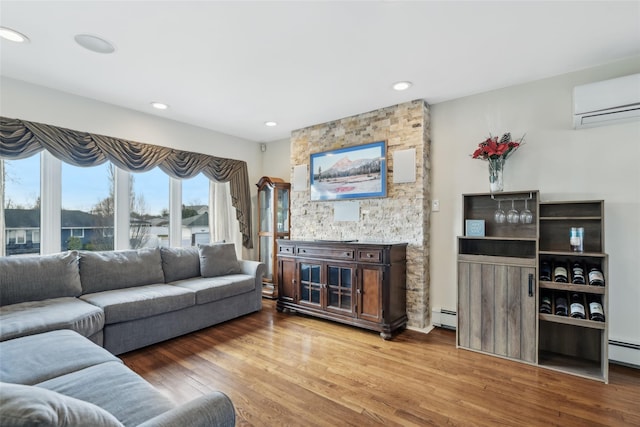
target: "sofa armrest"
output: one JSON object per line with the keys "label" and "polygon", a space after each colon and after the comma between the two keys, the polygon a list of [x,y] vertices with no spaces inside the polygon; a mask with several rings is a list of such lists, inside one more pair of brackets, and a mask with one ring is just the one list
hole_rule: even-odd
{"label": "sofa armrest", "polygon": [[254,305],[252,311],[258,311],[262,309],[262,286],[263,288],[262,280],[264,275],[266,274],[267,268],[265,264],[258,261],[246,260],[239,260],[240,267],[241,269],[241,273],[249,275],[254,277],[255,283],[255,290],[254,294],[255,298],[253,302]]}
{"label": "sofa armrest", "polygon": [[238,260],[240,265],[241,271],[244,274],[250,275],[256,277],[257,282],[262,283],[262,278],[266,271],[266,265],[262,263],[257,261],[247,260]]}
{"label": "sofa armrest", "polygon": [[195,427],[224,426],[234,427],[235,423],[235,412],[234,407],[230,399],[223,392],[213,392],[200,397],[157,416],[139,425],[139,427],[176,427],[174,426]]}

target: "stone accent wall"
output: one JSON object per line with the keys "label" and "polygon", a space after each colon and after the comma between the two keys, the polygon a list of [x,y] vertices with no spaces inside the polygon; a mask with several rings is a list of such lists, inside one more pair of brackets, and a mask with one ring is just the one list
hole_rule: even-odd
{"label": "stone accent wall", "polygon": [[[423,328],[429,324],[429,235],[430,193],[430,122],[428,105],[422,100],[413,101],[350,117],[293,131],[291,138],[291,167],[310,163],[310,154],[384,140],[387,144],[387,198],[358,199],[360,206],[360,217],[358,222],[334,221],[333,206],[342,201],[310,201],[310,190],[292,192],[291,203],[291,238],[346,239],[394,241],[407,242],[407,312],[410,327]],[[393,184],[393,151],[416,148],[416,183]]]}

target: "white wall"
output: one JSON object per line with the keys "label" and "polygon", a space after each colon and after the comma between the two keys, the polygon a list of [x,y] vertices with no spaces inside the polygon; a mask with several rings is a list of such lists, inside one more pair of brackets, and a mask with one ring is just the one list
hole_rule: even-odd
{"label": "white wall", "polygon": [[605,250],[609,255],[609,339],[640,345],[640,283],[637,270],[640,259],[640,121],[583,130],[572,130],[572,88],[577,85],[640,72],[640,56],[625,61],[433,105],[431,110],[432,162],[432,198],[440,200],[440,212],[431,213],[431,306],[456,310],[456,236],[462,234],[461,193],[489,192],[487,162],[469,158],[472,151],[490,132],[494,135],[510,130],[515,138],[526,133],[526,143],[507,160],[504,175],[506,191],[539,189],[542,200],[570,200],[603,199],[605,203]]}
{"label": "white wall", "polygon": [[[16,80],[3,77],[0,80],[0,115],[7,117],[27,120],[141,142],[211,155],[219,157],[243,160],[247,162],[250,183],[256,183],[262,175],[262,154],[258,143],[251,141],[152,115],[85,98]],[[255,193],[251,187],[254,224],[255,228]],[[255,259],[254,251],[247,251],[245,257]]]}
{"label": "white wall", "polygon": [[291,180],[290,150],[291,141],[289,137],[285,139],[266,143],[267,150],[263,153],[262,166],[263,174],[267,176],[280,178],[288,182]]}

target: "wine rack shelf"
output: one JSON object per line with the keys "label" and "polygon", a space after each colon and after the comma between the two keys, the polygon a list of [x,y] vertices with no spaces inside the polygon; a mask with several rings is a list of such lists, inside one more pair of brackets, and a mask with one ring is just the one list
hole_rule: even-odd
{"label": "wine rack shelf", "polygon": [[[608,313],[608,257],[604,250],[604,202],[600,200],[541,202],[538,190],[493,194],[487,193],[463,195],[463,231],[467,220],[484,220],[484,236],[458,236],[458,309],[457,346],[463,348],[529,363],[554,370],[601,381],[608,382],[608,322],[590,321],[589,301],[600,299],[606,321]],[[571,283],[571,274],[567,283],[539,279],[541,261],[568,267],[577,262],[583,267],[586,280],[589,266],[601,269],[605,286]],[[575,293],[579,293],[586,319],[582,319],[553,314],[540,313],[540,297],[545,295],[569,297]],[[506,212],[512,208],[511,200],[515,200],[515,210],[525,209],[524,199],[533,216],[532,222],[497,223],[495,213],[500,208]],[[568,233],[572,227],[584,228],[583,252],[573,252]],[[555,313],[555,300],[551,312]],[[520,319],[512,325],[512,319]]]}
{"label": "wine rack shelf", "polygon": [[539,313],[539,319],[545,321],[565,324],[590,328],[597,329],[605,329],[605,323],[583,319],[571,318],[572,317],[561,316],[550,314]]}
{"label": "wine rack shelf", "polygon": [[561,290],[571,292],[588,293],[601,295],[605,295],[605,287],[588,285],[580,285],[564,283],[553,282],[545,281],[539,281],[539,287],[543,289],[548,289]]}

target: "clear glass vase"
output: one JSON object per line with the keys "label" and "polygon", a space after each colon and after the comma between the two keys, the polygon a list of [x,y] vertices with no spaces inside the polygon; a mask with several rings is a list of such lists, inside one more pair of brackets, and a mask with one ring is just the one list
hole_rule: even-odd
{"label": "clear glass vase", "polygon": [[505,159],[501,157],[496,159],[488,158],[489,170],[489,175],[490,189],[491,193],[500,192],[504,191],[503,178],[503,172]]}

